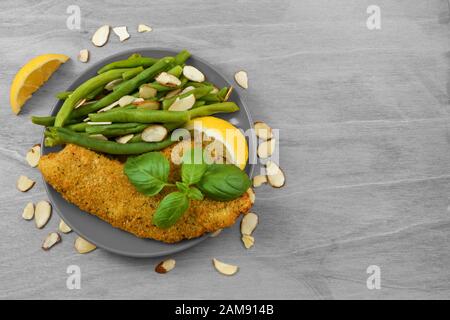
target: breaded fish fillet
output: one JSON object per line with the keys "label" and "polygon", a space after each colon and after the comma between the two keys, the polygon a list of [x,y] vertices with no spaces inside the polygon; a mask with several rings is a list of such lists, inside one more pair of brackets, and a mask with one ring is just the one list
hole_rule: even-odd
{"label": "breaded fish fillet", "polygon": [[[223,202],[211,200],[206,198],[202,201],[191,200],[189,209],[173,226],[167,229],[158,228],[152,224],[152,217],[162,198],[169,192],[174,190],[164,190],[160,194],[153,197],[146,196],[138,192],[130,182],[123,172],[123,164],[119,161],[110,159],[103,155],[75,145],[67,145],[62,151],[42,156],[39,163],[39,168],[43,175],[45,180],[67,200],[76,205],[82,210],[95,215],[113,226],[129,232],[141,238],[151,238],[165,242],[172,243],[187,239],[198,237],[207,232],[212,232],[232,225],[240,215],[248,212],[251,207],[251,202],[247,193],[233,201]],[[179,179],[180,175],[178,167],[171,162],[169,180]],[[169,159],[173,147],[163,149],[162,153]]]}

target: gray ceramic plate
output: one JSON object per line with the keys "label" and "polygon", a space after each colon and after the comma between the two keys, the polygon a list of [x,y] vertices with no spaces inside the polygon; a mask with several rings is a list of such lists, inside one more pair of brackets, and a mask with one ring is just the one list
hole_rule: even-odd
{"label": "gray ceramic plate", "polygon": [[[118,254],[135,257],[156,257],[175,253],[191,247],[207,239],[208,235],[190,240],[185,240],[175,244],[167,244],[149,239],[140,239],[131,234],[116,228],[94,216],[83,211],[74,205],[68,202],[48,184],[46,184],[47,193],[54,209],[69,226],[78,234],[99,247]],[[128,58],[133,53],[139,53],[145,56],[157,57],[172,56],[178,52],[171,50],[146,48],[148,49],[133,49],[109,57],[95,64],[81,75],[67,90],[72,90],[88,79],[94,76],[100,67],[114,61]],[[247,108],[235,90],[231,96],[230,100],[236,102],[241,108],[239,112],[225,115],[216,115],[231,122],[245,131],[250,128],[253,122]],[[203,72],[210,81],[220,87],[232,85],[212,65],[196,57],[191,57],[187,63],[196,67]],[[249,159],[254,160],[256,156],[254,138],[250,138],[249,143]],[[43,146],[43,154],[58,151],[62,148],[48,148]],[[52,110],[52,115],[55,115],[63,103],[58,102]],[[253,170],[253,165],[247,165],[246,171],[251,177]]]}

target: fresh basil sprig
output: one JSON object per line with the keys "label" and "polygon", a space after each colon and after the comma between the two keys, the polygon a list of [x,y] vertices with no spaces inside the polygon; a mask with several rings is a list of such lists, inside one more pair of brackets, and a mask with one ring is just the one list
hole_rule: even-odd
{"label": "fresh basil sprig", "polygon": [[129,157],[125,165],[124,171],[130,181],[138,191],[146,195],[153,196],[157,194],[166,186],[175,186],[179,190],[170,193],[163,198],[153,216],[152,222],[158,227],[166,229],[175,224],[182,215],[188,210],[191,200],[203,200],[204,195],[214,200],[225,201],[232,200],[242,195],[250,186],[251,182],[247,175],[236,166],[227,164],[206,164],[203,159],[203,150],[199,148],[192,148],[185,153],[181,167],[182,182],[178,181],[174,184],[168,183],[170,165],[167,159],[159,152],[151,152],[135,157]]}

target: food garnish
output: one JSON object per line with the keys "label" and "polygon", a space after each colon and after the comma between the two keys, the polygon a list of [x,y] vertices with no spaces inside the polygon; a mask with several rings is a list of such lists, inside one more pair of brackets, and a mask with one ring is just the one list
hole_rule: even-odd
{"label": "food garnish", "polygon": [[97,29],[92,38],[92,42],[95,46],[100,47],[104,45],[105,45],[108,40],[110,31],[110,26],[108,25],[104,25]]}
{"label": "food garnish", "polygon": [[34,186],[35,183],[36,182],[23,175],[21,175],[18,180],[16,184],[18,190],[22,192],[25,192],[29,190]]}
{"label": "food garnish", "polygon": [[255,213],[249,212],[242,218],[241,223],[240,229],[242,235],[252,235],[253,231],[255,230],[258,223],[258,217]]}
{"label": "food garnish", "polygon": [[166,259],[168,260],[161,261],[155,268],[155,272],[162,274],[168,273],[170,271],[175,268],[176,262],[174,259]]}
{"label": "food garnish", "polygon": [[81,254],[89,253],[90,252],[96,249],[97,247],[93,244],[81,237],[77,237],[75,241],[74,246],[77,252]]}
{"label": "food garnish", "polygon": [[25,207],[22,214],[22,218],[26,220],[31,220],[33,219],[35,210],[34,205],[32,202],[29,202]]}
{"label": "food garnish", "polygon": [[196,68],[192,66],[187,65],[183,67],[183,75],[189,80],[196,82],[201,82],[205,81],[205,77],[203,73]]}
{"label": "food garnish", "polygon": [[49,202],[42,200],[37,203],[35,209],[35,223],[37,228],[40,229],[44,227],[50,219],[52,211],[52,208]]}
{"label": "food garnish", "polygon": [[140,33],[147,32],[151,32],[152,30],[152,28],[151,27],[144,24],[139,24],[138,27],[138,32]]}
{"label": "food garnish", "polygon": [[59,231],[66,234],[67,233],[69,233],[73,230],[61,219],[58,227]]}
{"label": "food garnish", "polygon": [[35,144],[27,153],[26,156],[26,160],[31,167],[35,167],[38,165],[41,154],[41,148],[39,144]]}
{"label": "food garnish", "polygon": [[273,138],[273,135],[271,127],[266,124],[266,123],[258,121],[259,122],[255,122],[254,125],[255,133],[257,137],[263,140],[268,140]]}
{"label": "food garnish", "polygon": [[270,160],[266,162],[266,169],[268,182],[272,187],[279,188],[285,185],[285,176],[283,172],[278,165],[274,162]]}
{"label": "food garnish", "polygon": [[268,158],[272,155],[275,150],[275,139],[269,139],[271,140],[267,140],[260,143],[258,147],[257,152],[259,158],[264,159]]}
{"label": "food garnish", "polygon": [[61,237],[57,232],[53,232],[49,234],[48,234],[46,238],[44,240],[42,245],[42,249],[46,251],[48,250],[56,244],[60,242],[61,241]]}
{"label": "food garnish", "polygon": [[254,245],[255,241],[254,237],[253,236],[244,234],[245,235],[242,235],[241,239],[246,249],[249,249]]}
{"label": "food garnish", "polygon": [[256,187],[260,187],[263,184],[267,183],[267,176],[263,175],[256,175],[258,176],[254,176],[252,182],[253,180],[253,187],[258,188]]}
{"label": "food garnish", "polygon": [[220,261],[215,258],[213,258],[213,264],[216,270],[221,273],[228,276],[234,275],[238,270],[238,267],[234,265],[228,264],[225,263]]}
{"label": "food garnish", "polygon": [[235,80],[242,88],[247,89],[248,89],[248,76],[246,71],[240,70],[242,71],[238,71],[235,75]]}
{"label": "food garnish", "polygon": [[78,60],[83,63],[87,63],[89,59],[89,51],[87,49],[84,49],[80,50],[80,51],[78,55]]}
{"label": "food garnish", "polygon": [[119,27],[115,27],[114,26],[113,31],[119,38],[120,42],[122,42],[128,39],[130,36],[127,30],[127,27],[125,26],[121,26]]}

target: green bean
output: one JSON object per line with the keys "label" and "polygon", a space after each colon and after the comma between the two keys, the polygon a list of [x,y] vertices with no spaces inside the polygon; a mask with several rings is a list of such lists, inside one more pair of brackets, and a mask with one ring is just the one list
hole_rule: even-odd
{"label": "green bean", "polygon": [[89,114],[90,120],[96,122],[117,122],[121,123],[125,122],[152,123],[183,122],[189,121],[189,115],[187,111],[179,111],[175,112],[171,111],[137,109],[139,110],[123,110],[112,112],[108,112]]}
{"label": "green bean", "polygon": [[[129,94],[133,92],[138,89],[140,85],[148,81],[154,77],[160,72],[166,68],[168,64],[175,60],[173,57],[166,57],[161,59],[150,67],[146,69],[137,75],[133,78],[122,83],[118,89],[110,93],[98,101],[94,104],[81,108],[76,109],[72,114],[72,117],[77,118],[81,117],[90,113],[95,112],[113,103],[118,100],[125,95]],[[109,71],[106,72],[112,72],[116,69]]]}
{"label": "green bean", "polygon": [[65,126],[65,128],[69,129],[73,131],[80,132],[85,132],[86,129],[89,125],[85,122],[80,122],[82,123],[78,123]]}
{"label": "green bean", "polygon": [[170,137],[160,142],[154,142],[150,143],[144,142],[139,142],[127,144],[121,144],[116,142],[100,140],[90,137],[84,134],[77,133],[65,128],[55,127],[52,132],[55,138],[64,143],[71,143],[96,151],[110,154],[121,155],[141,154],[147,152],[160,150],[166,148],[177,141],[172,141]]}
{"label": "green bean", "polygon": [[191,119],[199,117],[208,116],[218,113],[231,113],[239,110],[239,107],[233,102],[224,102],[220,103],[212,104],[209,105],[201,106],[197,108],[186,111],[189,113]]}
{"label": "green bean", "polygon": [[123,73],[122,75],[122,79],[125,81],[130,79],[134,77],[138,74],[144,70],[145,69],[141,66],[142,67],[138,67]]}
{"label": "green bean", "polygon": [[199,100],[207,102],[213,102],[218,103],[216,102],[220,102],[223,100],[217,95],[219,94],[212,94],[210,93],[200,98]]}
{"label": "green bean", "polygon": [[192,108],[196,108],[202,106],[206,104],[206,101],[199,100],[195,102]]}
{"label": "green bean", "polygon": [[131,56],[131,57],[125,60],[116,61],[106,65],[99,69],[97,73],[100,74],[113,69],[124,68],[146,67],[149,67],[156,63],[159,59],[152,58],[150,57],[143,57]]}
{"label": "green bean", "polygon": [[212,87],[206,86],[204,87],[199,87],[180,95],[179,95],[166,99],[163,100],[162,105],[164,110],[168,110],[170,106],[174,103],[177,98],[181,99],[189,96],[194,93],[195,98],[198,99],[208,94],[212,89]]}
{"label": "green bean", "polygon": [[124,72],[130,69],[115,69],[96,76],[88,80],[79,86],[64,102],[61,108],[56,116],[55,122],[55,126],[58,127],[64,126],[65,123],[68,119],[73,109],[80,100],[84,98],[90,93],[95,90],[113,80],[121,77]]}
{"label": "green bean", "polygon": [[107,137],[115,137],[133,133],[139,133],[143,131],[144,129],[148,127],[148,125],[144,124],[137,124],[136,126],[120,128],[120,127],[113,128],[115,127],[102,126],[92,125],[86,128],[86,132],[90,134],[101,134]]}
{"label": "green bean", "polygon": [[[52,126],[54,125],[55,117],[53,116],[32,116],[31,119],[32,123],[39,125],[45,126],[47,127]],[[77,120],[71,120],[67,121],[67,124],[72,124],[77,123]]]}
{"label": "green bean", "polygon": [[181,66],[178,65],[172,68],[167,72],[172,75],[173,75],[178,78],[181,76],[183,69]]}
{"label": "green bean", "polygon": [[72,92],[73,91],[61,91],[63,92],[58,92],[55,96],[56,98],[60,100],[64,100],[68,98]]}
{"label": "green bean", "polygon": [[142,55],[138,53],[134,53],[128,57],[128,59],[141,58],[142,56]]}
{"label": "green bean", "polygon": [[191,56],[190,52],[186,50],[181,50],[175,57],[175,62],[177,65],[181,65],[185,63],[187,59]]}
{"label": "green bean", "polygon": [[221,88],[217,94],[218,97],[223,101],[228,91],[228,87],[223,87],[222,90]]}
{"label": "green bean", "polygon": [[92,100],[94,99],[100,94],[104,91],[104,86],[101,86],[99,87],[95,90],[94,90],[86,96],[87,101],[88,100]]}

